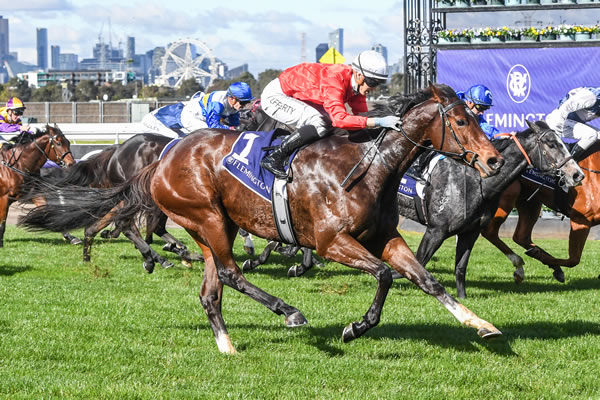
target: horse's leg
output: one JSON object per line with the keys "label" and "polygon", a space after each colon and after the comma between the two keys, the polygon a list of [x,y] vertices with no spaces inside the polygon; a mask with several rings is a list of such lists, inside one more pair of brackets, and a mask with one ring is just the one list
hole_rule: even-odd
{"label": "horse's leg", "polygon": [[205,266],[201,289],[199,295],[201,303],[204,309],[212,329],[218,348],[220,352],[232,354],[237,353],[227,331],[224,319],[223,319],[221,310],[223,287],[223,283],[219,280],[215,263],[210,248],[204,245],[198,240],[196,240],[204,255],[205,261]]}
{"label": "horse's leg", "polygon": [[470,231],[459,233],[457,236],[456,252],[455,257],[455,272],[457,292],[457,298],[466,298],[465,282],[466,280],[466,270],[472,249],[479,235],[479,228]]}
{"label": "horse's leg", "polygon": [[76,245],[80,244],[82,243],[81,239],[78,238],[72,235],[68,232],[62,232],[62,235],[65,240],[71,244]]}
{"label": "horse's leg", "polygon": [[3,240],[6,227],[6,221],[9,208],[10,204],[9,197],[8,195],[3,195],[5,196],[0,197],[0,248],[2,248],[4,244],[4,240]]}
{"label": "horse's leg", "polygon": [[[424,268],[431,259],[435,253],[440,247],[445,239],[444,232],[430,228],[427,228],[422,238],[416,253],[416,257],[419,262]],[[395,270],[392,273],[393,279],[403,278],[403,276]]]}
{"label": "horse's leg", "polygon": [[[151,236],[152,233],[156,234],[163,239],[167,243],[163,246],[163,250],[175,253],[182,259],[182,263],[188,268],[192,268],[192,261],[204,261],[203,257],[197,253],[190,253],[186,246],[172,235],[166,230],[166,225],[168,218],[161,210],[160,212],[147,220],[148,224],[147,229]],[[150,243],[146,238],[146,243],[150,244]]]}
{"label": "horse's leg", "polygon": [[143,268],[149,273],[152,273],[154,269],[154,262],[158,262],[163,268],[169,268],[173,266],[173,264],[157,253],[150,247],[142,237],[135,225],[130,225],[132,226],[122,228],[121,231],[135,246],[144,258]]}
{"label": "horse's leg", "polygon": [[[208,256],[212,258],[210,265],[215,265],[218,279],[223,283],[259,302],[278,315],[285,315],[285,322],[288,327],[294,327],[304,325],[308,322],[298,309],[287,304],[281,299],[271,295],[249,282],[245,277],[235,262],[232,251],[233,243],[237,230],[231,222],[225,223],[224,216],[222,225],[215,221],[220,217],[217,213],[210,216],[213,222],[204,236],[207,242],[203,247],[202,234],[186,227],[186,229],[203,250],[206,260],[205,274],[209,267]],[[228,346],[223,346],[219,343],[221,336],[216,335],[224,333],[224,326],[215,328],[215,323],[221,323],[222,318],[219,307],[215,307],[214,302],[217,300],[208,298],[201,294],[202,303],[208,315],[220,352],[231,352]],[[211,292],[215,293],[215,285],[213,283]],[[218,314],[210,316],[209,311]],[[209,304],[212,300],[213,304],[204,305],[207,301]],[[223,229],[221,233],[220,225]]]}
{"label": "horse's leg", "polygon": [[106,216],[97,221],[93,224],[89,226],[84,229],[83,248],[83,261],[89,262],[91,258],[90,256],[93,240],[97,233],[110,224],[108,221],[110,217]]}
{"label": "horse's leg", "polygon": [[273,250],[277,247],[279,243],[275,241],[270,241],[267,245],[263,251],[256,260],[246,259],[242,265],[242,269],[244,272],[252,270],[258,266],[264,264],[270,255]]}
{"label": "horse's leg", "polygon": [[291,267],[288,271],[288,277],[297,277],[301,276],[313,267],[313,259],[312,249],[304,247],[299,248],[301,249],[303,256],[302,263],[299,265],[295,265]]}
{"label": "horse's leg", "polygon": [[414,283],[426,293],[433,296],[445,306],[454,316],[461,323],[476,329],[479,336],[483,338],[489,338],[500,336],[501,332],[490,323],[480,318],[446,292],[445,288],[419,263],[410,250],[402,237],[398,236],[391,239],[386,245],[382,252],[382,260],[387,263],[393,268]]}
{"label": "horse's leg", "polygon": [[[363,317],[362,321],[350,323],[344,330],[342,336],[344,343],[362,336],[365,332],[379,323],[382,309],[387,295],[392,283],[392,276],[390,268],[383,262],[377,258],[351,236],[346,233],[339,233],[326,245],[322,254],[317,246],[319,255],[331,260],[345,265],[349,267],[358,269],[373,275],[377,281],[377,287],[374,299],[371,305]],[[405,247],[405,252],[410,254],[414,258],[408,246],[404,243]]]}
{"label": "horse's leg", "polygon": [[246,231],[242,229],[239,229],[239,233],[244,239],[244,248],[245,252],[249,255],[254,255],[255,253],[255,248],[252,239],[251,234]]}
{"label": "horse's leg", "polygon": [[556,259],[540,247],[535,244],[532,239],[531,234],[540,214],[542,203],[534,200],[529,201],[520,198],[516,205],[519,217],[515,231],[513,235],[513,241],[525,249],[525,254],[538,260],[552,269],[554,278],[560,282],[564,282],[564,274]]}
{"label": "horse's leg", "polygon": [[521,188],[520,183],[517,181],[509,185],[502,195],[497,209],[494,216],[486,227],[481,230],[481,234],[485,238],[502,252],[511,262],[515,268],[513,276],[516,283],[521,283],[524,279],[524,271],[523,267],[525,263],[522,258],[513,251],[504,241],[500,239],[499,234],[500,226],[503,224],[514,207]]}

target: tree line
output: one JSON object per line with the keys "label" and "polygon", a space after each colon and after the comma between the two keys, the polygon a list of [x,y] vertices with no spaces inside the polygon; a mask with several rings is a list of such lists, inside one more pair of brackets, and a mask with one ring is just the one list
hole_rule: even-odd
{"label": "tree line", "polygon": [[[242,81],[249,84],[255,97],[259,97],[266,85],[281,74],[281,70],[273,69],[268,69],[258,74],[258,80],[250,72],[245,72],[238,77],[230,80],[217,79],[206,89],[193,78],[186,80],[177,88],[151,85],[143,86],[140,81],[132,81],[125,84],[119,81],[103,83],[99,85],[93,80],[83,80],[76,84],[56,82],[48,82],[46,86],[37,88],[29,86],[28,82],[15,77],[11,78],[6,84],[0,85],[0,104],[5,102],[11,97],[16,96],[24,102],[62,102],[66,101],[81,102],[103,99],[105,95],[108,100],[114,101],[136,97],[140,99],[150,98],[180,100],[186,100],[198,91],[211,92],[217,90],[226,90],[232,82]],[[389,96],[403,91],[403,74],[393,74],[388,84],[379,86],[372,94],[375,98],[380,95]]]}

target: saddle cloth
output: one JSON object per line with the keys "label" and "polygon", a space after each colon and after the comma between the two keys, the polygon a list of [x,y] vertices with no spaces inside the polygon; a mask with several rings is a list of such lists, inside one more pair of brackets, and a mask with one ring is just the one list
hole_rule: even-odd
{"label": "saddle cloth", "polygon": [[[277,136],[282,132],[288,135],[288,131],[279,131],[277,129],[269,132],[253,131],[242,132],[236,140],[230,152],[223,159],[222,164],[229,173],[249,189],[271,203],[274,176],[272,173],[260,167],[260,161],[270,152],[269,148],[281,144],[281,137]],[[285,169],[287,170],[297,152],[293,152]]]}

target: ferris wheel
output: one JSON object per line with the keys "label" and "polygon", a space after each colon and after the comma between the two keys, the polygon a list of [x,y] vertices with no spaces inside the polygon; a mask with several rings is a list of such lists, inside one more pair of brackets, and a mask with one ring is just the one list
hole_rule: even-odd
{"label": "ferris wheel", "polygon": [[199,40],[191,38],[184,38],[174,42],[165,50],[165,54],[162,59],[161,70],[161,74],[156,80],[157,84],[174,87],[179,87],[183,81],[191,78],[195,79],[206,88],[209,87],[214,80],[219,77],[218,70],[218,64],[212,52],[205,43]]}

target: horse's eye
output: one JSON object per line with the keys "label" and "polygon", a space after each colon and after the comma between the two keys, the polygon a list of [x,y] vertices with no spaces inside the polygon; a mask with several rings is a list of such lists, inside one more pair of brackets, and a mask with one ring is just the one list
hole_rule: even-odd
{"label": "horse's eye", "polygon": [[467,121],[463,119],[458,119],[457,118],[456,123],[459,126],[463,126],[467,125]]}

